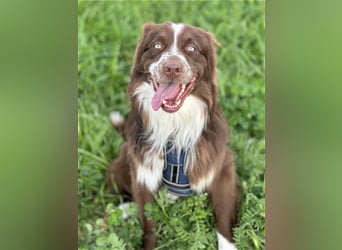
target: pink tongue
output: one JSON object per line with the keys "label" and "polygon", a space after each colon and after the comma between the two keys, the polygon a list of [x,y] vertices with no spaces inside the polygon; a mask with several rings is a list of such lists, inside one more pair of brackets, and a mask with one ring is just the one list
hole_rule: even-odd
{"label": "pink tongue", "polygon": [[163,100],[170,99],[174,97],[178,92],[179,83],[165,84],[164,82],[163,84],[161,83],[155,93],[152,99],[152,108],[156,111],[161,107]]}

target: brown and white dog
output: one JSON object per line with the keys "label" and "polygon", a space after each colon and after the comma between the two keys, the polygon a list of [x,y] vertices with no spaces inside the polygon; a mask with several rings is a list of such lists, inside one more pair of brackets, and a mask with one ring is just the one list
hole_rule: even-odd
{"label": "brown and white dog", "polygon": [[217,43],[211,34],[199,28],[184,24],[167,23],[155,24],[149,23],[144,26],[143,34],[136,48],[135,58],[131,73],[131,81],[128,87],[128,92],[131,102],[131,110],[126,123],[119,113],[112,113],[111,118],[113,124],[123,135],[125,139],[119,157],[112,162],[107,171],[106,184],[113,190],[112,183],[115,182],[119,192],[132,195],[137,204],[144,233],[143,246],[144,250],[153,249],[157,244],[157,240],[152,231],[156,224],[144,216],[144,203],[155,201],[153,195],[162,185],[166,185],[170,193],[174,196],[186,196],[192,193],[198,193],[207,192],[215,213],[218,227],[217,232],[219,249],[236,249],[232,241],[232,227],[235,223],[238,199],[238,187],[232,153],[227,147],[228,139],[228,126],[217,100],[218,87],[216,81],[216,49]]}

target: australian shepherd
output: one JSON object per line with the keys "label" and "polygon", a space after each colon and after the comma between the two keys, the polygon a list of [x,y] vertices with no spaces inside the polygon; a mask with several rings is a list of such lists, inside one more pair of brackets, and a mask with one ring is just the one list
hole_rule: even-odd
{"label": "australian shepherd", "polygon": [[144,214],[144,203],[154,202],[154,193],[162,186],[166,187],[171,198],[185,197],[191,194],[207,192],[217,220],[218,249],[236,249],[232,241],[232,227],[235,223],[238,201],[238,186],[232,151],[227,147],[228,141],[228,125],[217,100],[218,85],[216,79],[216,48],[218,44],[213,35],[203,29],[180,23],[167,22],[162,24],[149,23],[144,25],[142,36],[139,41],[135,53],[134,63],[131,72],[131,81],[128,86],[128,94],[131,101],[131,110],[126,121],[119,113],[112,113],[110,117],[114,127],[120,131],[125,139],[119,157],[112,161],[108,169],[106,178],[107,184],[111,190],[115,190],[112,183],[116,184],[118,191],[132,196],[137,205],[144,234],[143,239],[143,249],[148,250],[157,246],[157,239],[151,230],[156,226],[154,221],[147,219]]}

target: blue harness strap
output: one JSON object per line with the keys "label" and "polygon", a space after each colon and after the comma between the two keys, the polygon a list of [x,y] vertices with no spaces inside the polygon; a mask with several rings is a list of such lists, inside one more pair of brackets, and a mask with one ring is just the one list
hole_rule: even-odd
{"label": "blue harness strap", "polygon": [[182,149],[179,156],[176,148],[172,147],[172,143],[168,142],[164,149],[164,153],[165,157],[163,173],[163,182],[167,187],[169,192],[177,196],[188,196],[192,193],[189,180],[187,176],[184,171],[187,154],[187,152]]}

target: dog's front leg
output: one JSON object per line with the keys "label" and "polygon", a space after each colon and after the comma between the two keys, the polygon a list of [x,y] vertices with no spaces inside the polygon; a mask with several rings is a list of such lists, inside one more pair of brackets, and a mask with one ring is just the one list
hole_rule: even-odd
{"label": "dog's front leg", "polygon": [[146,250],[150,250],[157,246],[157,240],[153,233],[153,229],[156,225],[154,221],[150,220],[147,219],[144,213],[144,207],[146,203],[150,202],[154,202],[154,198],[152,192],[148,190],[148,188],[144,185],[137,183],[135,183],[133,190],[135,200],[137,203],[140,220],[143,231],[143,249]]}
{"label": "dog's front leg", "polygon": [[146,203],[155,201],[153,194],[159,189],[162,179],[162,173],[164,162],[161,151],[159,154],[154,152],[153,154],[145,153],[142,158],[142,161],[137,161],[133,169],[132,178],[132,182],[133,192],[134,198],[137,203],[140,219],[144,234],[143,239],[143,250],[150,250],[154,248],[157,244],[157,239],[153,233],[153,229],[156,225],[154,221],[147,219],[144,213],[144,207]]}
{"label": "dog's front leg", "polygon": [[[236,197],[234,191],[225,189],[228,187],[227,183],[221,183],[216,184],[217,188],[211,195],[211,200],[214,210],[217,221],[217,228],[218,250],[236,250],[236,248],[232,242],[232,226],[234,225],[234,221],[236,212]],[[236,187],[230,186],[234,189]]]}
{"label": "dog's front leg", "polygon": [[153,229],[154,229],[156,225],[154,221],[147,219],[144,213],[144,207],[146,203],[155,201],[153,194],[158,191],[159,188],[162,181],[162,172],[164,164],[164,160],[161,151],[159,154],[154,152],[155,153],[146,153],[141,157],[143,161],[136,161],[134,165],[133,171],[131,176],[132,178],[133,195],[138,207],[139,214],[142,228],[144,233],[143,240],[143,250],[150,250],[154,248],[157,244],[157,239],[153,233]]}
{"label": "dog's front leg", "polygon": [[232,164],[227,164],[231,166],[225,166],[221,174],[217,176],[211,189],[208,193],[214,210],[217,221],[217,225],[218,233],[217,231],[218,247],[219,250],[237,250],[232,240],[232,228],[236,222],[236,216],[238,203],[237,190],[238,192],[237,183],[235,180],[234,168]]}

